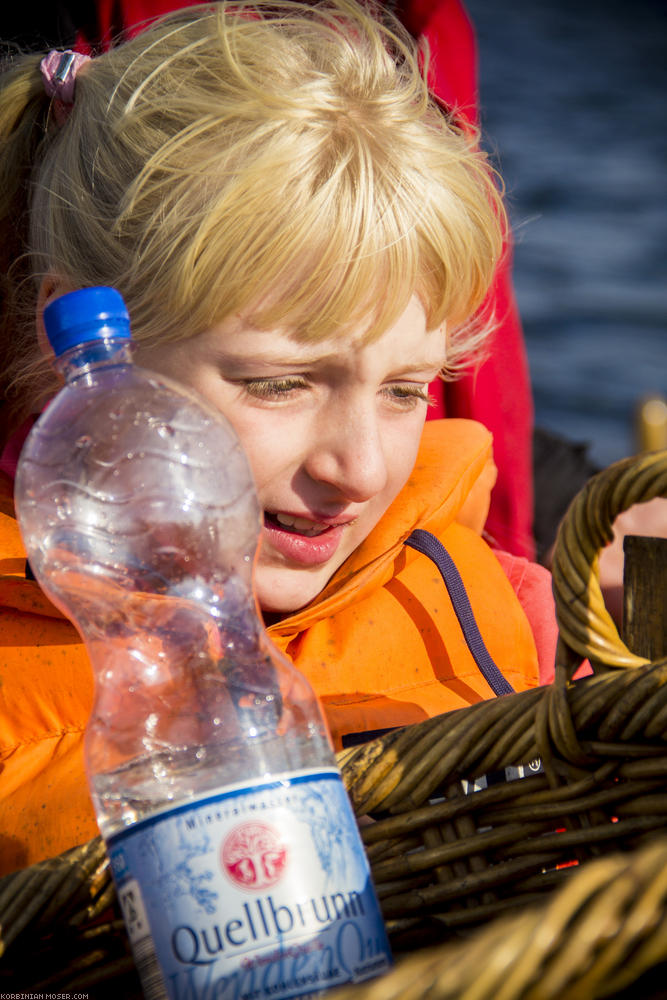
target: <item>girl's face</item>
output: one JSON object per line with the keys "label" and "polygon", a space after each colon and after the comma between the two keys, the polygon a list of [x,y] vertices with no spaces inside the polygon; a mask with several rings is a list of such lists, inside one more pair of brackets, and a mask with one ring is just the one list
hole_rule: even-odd
{"label": "girl's face", "polygon": [[427,331],[424,310],[415,297],[397,322],[373,343],[362,345],[359,334],[304,345],[283,329],[259,330],[237,315],[193,338],[153,347],[136,347],[137,362],[194,388],[229,419],[246,451],[264,513],[261,547],[254,574],[258,602],[265,612],[283,614],[302,608],[319,594],[336,570],[368,535],[411,475],[427,409],[427,388],[446,360],[444,331]]}

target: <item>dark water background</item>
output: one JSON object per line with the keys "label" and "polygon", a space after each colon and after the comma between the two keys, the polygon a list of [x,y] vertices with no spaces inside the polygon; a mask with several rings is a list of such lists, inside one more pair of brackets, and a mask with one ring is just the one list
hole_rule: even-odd
{"label": "dark water background", "polygon": [[505,177],[516,242],[514,278],[525,334],[534,389],[536,422],[575,440],[590,442],[590,456],[603,465],[634,451],[633,416],[637,401],[647,393],[667,391],[667,0],[470,0],[465,1],[478,35],[483,129]]}

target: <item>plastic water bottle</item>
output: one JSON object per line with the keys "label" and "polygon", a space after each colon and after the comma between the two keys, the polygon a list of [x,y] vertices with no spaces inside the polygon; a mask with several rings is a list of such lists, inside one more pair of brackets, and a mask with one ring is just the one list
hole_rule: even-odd
{"label": "plastic water bottle", "polygon": [[252,570],[262,518],[246,458],[228,422],[197,395],[132,364],[129,319],[123,300],[113,288],[89,288],[60,297],[45,309],[45,324],[65,385],[38,420],[23,449],[16,480],[16,502],[21,530],[34,574],[53,603],[74,622],[86,644],[95,674],[95,700],[86,736],[87,776],[146,998],[241,1000],[317,995],[328,988],[377,975],[390,966],[389,947],[353,813],[338,771],[321,709],[307,681],[267,639],[253,596]]}

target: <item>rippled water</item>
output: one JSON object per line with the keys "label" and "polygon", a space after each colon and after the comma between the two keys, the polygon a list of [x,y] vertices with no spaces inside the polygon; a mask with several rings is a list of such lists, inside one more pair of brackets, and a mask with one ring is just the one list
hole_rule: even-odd
{"label": "rippled water", "polygon": [[477,31],[480,50],[481,99],[487,144],[496,149],[509,191],[509,203],[516,234],[515,284],[524,326],[534,389],[537,423],[589,444],[592,458],[604,465],[634,450],[633,412],[643,394],[667,390],[667,31],[667,4],[662,0],[558,0],[466,0]]}

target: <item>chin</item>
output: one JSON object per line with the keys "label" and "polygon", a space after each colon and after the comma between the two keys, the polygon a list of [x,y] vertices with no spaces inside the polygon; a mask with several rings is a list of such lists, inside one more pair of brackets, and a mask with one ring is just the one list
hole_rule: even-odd
{"label": "chin", "polygon": [[261,580],[261,571],[255,575],[255,593],[261,611],[268,616],[285,616],[297,612],[313,601],[325,587],[331,574],[324,577],[321,582],[310,579],[303,581],[295,581],[293,571],[287,571],[272,574],[270,580]]}
{"label": "chin", "polygon": [[295,597],[291,599],[283,595],[273,593],[269,599],[264,600],[261,594],[258,594],[258,601],[260,609],[264,615],[270,618],[278,616],[285,617],[299,611],[309,604],[318,594],[306,597]]}

